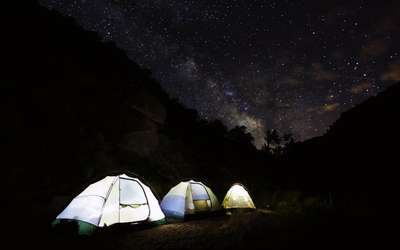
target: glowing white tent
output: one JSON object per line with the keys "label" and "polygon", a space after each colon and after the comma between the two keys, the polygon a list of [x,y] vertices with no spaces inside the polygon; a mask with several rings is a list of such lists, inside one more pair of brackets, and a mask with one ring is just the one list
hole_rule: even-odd
{"label": "glowing white tent", "polygon": [[170,218],[183,219],[185,216],[195,214],[201,212],[208,212],[215,211],[220,209],[220,205],[217,198],[210,188],[203,184],[203,183],[190,180],[191,181],[181,182],[170,190],[163,199],[161,203],[161,207],[166,216]]}
{"label": "glowing white tent", "polygon": [[228,191],[223,201],[222,205],[225,209],[240,208],[251,208],[255,209],[255,206],[249,194],[243,185],[239,184],[234,184]]}
{"label": "glowing white tent", "polygon": [[54,224],[60,223],[61,220],[75,220],[78,224],[80,234],[89,234],[97,227],[109,226],[118,223],[129,223],[152,222],[161,223],[165,221],[165,217],[156,198],[149,187],[142,183],[139,179],[130,177],[124,174],[116,176],[109,176],[99,181],[88,186],[85,190],[72,200],[70,204],[57,216]]}

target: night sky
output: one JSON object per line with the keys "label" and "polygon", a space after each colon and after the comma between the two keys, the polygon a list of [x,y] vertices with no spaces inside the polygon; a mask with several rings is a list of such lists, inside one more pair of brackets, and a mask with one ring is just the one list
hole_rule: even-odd
{"label": "night sky", "polygon": [[400,1],[360,1],[344,0],[305,1],[229,0],[225,1],[183,0],[40,0],[42,4],[74,18],[86,29],[98,32],[105,40],[114,42],[129,55],[132,60],[152,70],[154,76],[171,96],[177,98],[187,107],[196,109],[202,118],[222,120],[229,128],[238,125],[245,125],[254,136],[256,145],[261,146],[266,129],[274,128],[284,132],[292,132],[298,140],[304,140],[324,133],[329,126],[345,111],[400,79]]}

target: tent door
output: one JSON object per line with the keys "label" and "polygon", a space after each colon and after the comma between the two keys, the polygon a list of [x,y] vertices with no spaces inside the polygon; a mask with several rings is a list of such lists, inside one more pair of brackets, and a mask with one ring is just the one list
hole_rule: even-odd
{"label": "tent door", "polygon": [[150,215],[150,211],[147,198],[145,192],[143,188],[137,181],[130,179],[120,178],[120,196],[119,201],[120,205],[119,214],[119,219],[120,223],[133,222],[137,222],[144,221],[148,219]]}
{"label": "tent door", "polygon": [[208,193],[203,185],[196,183],[191,183],[191,188],[192,196],[194,207],[196,211],[207,211],[211,209],[211,201],[209,196]]}

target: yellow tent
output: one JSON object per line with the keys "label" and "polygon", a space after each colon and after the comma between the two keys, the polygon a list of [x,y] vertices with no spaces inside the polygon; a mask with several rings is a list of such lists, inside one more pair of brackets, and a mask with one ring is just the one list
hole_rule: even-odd
{"label": "yellow tent", "polygon": [[225,209],[240,208],[250,208],[254,209],[256,208],[249,194],[243,185],[239,184],[234,184],[228,191],[223,201],[222,205]]}

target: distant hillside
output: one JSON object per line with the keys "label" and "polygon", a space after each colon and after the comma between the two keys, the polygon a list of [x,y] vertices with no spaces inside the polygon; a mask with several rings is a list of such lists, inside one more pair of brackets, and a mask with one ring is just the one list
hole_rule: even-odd
{"label": "distant hillside", "polygon": [[281,175],[290,184],[310,191],[323,190],[349,194],[354,199],[361,199],[373,207],[380,206],[380,201],[385,200],[385,196],[394,190],[397,182],[395,178],[398,166],[398,152],[400,140],[400,83],[396,83],[383,92],[348,111],[343,113],[339,119],[333,124],[325,135],[293,146],[289,149],[282,162]]}

